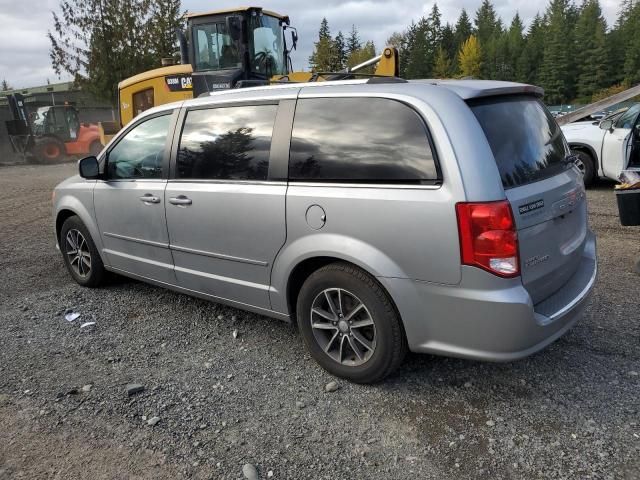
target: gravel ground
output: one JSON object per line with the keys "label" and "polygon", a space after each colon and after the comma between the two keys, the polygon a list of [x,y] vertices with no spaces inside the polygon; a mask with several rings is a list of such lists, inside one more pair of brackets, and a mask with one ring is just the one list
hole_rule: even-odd
{"label": "gravel ground", "polygon": [[[640,257],[639,228],[620,228],[610,183],[589,191],[591,223],[599,238],[600,277],[585,319],[554,345],[527,359],[509,364],[492,364],[412,354],[397,373],[379,386],[358,386],[339,381],[339,390],[327,393],[324,386],[333,380],[303,351],[297,329],[287,324],[117,277],[101,290],[82,289],[71,280],[53,243],[50,215],[51,187],[76,170],[74,165],[0,167],[0,329],[0,478],[212,478],[243,478],[243,465],[254,464],[260,478],[324,479],[593,478],[640,478],[640,339],[639,279],[634,264]],[[143,391],[128,397],[127,384],[143,384]],[[64,319],[67,308],[82,314],[74,323]],[[81,322],[96,321],[93,327],[80,328]]]}

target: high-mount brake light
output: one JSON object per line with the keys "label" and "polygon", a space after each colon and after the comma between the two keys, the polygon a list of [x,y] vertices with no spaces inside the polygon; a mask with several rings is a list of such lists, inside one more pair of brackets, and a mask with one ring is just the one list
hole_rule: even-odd
{"label": "high-mount brake light", "polygon": [[489,272],[502,277],[515,277],[520,275],[518,242],[513,215],[508,201],[498,201],[496,202],[474,203],[457,203],[456,207],[462,264],[479,267]]}

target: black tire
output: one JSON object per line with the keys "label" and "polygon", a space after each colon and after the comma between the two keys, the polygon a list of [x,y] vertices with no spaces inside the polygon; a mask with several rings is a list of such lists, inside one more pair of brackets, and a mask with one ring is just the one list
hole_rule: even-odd
{"label": "black tire", "polygon": [[90,144],[89,151],[89,155],[96,156],[98,156],[101,151],[103,147],[103,146],[100,141],[96,140]]}
{"label": "black tire", "polygon": [[49,137],[43,137],[45,138],[38,139],[35,144],[33,153],[37,161],[41,163],[57,163],[62,161],[66,155],[66,151],[64,143],[57,138]]}
{"label": "black tire", "polygon": [[582,151],[572,150],[571,153],[578,158],[579,162],[584,166],[581,169],[579,163],[578,165],[583,173],[583,178],[585,187],[591,187],[595,181],[595,164],[594,160],[591,155],[587,153]]}
{"label": "black tire", "polygon": [[[300,291],[297,301],[297,322],[307,349],[318,363],[331,374],[358,383],[376,383],[392,373],[402,362],[408,349],[405,333],[399,315],[385,290],[372,276],[351,264],[343,263],[333,263],[318,269],[307,278]],[[371,356],[359,365],[346,365],[325,353],[316,336],[317,332],[334,332],[327,330],[319,330],[311,327],[311,311],[315,301],[321,297],[326,289],[339,289],[364,304],[365,315],[373,321],[374,335],[373,352],[360,349]],[[351,327],[346,327],[350,333],[344,333],[346,346],[350,341],[346,336],[353,336]],[[339,322],[320,320],[334,325]],[[327,337],[333,338],[333,333],[326,333]],[[336,328],[335,335],[341,334],[340,330]],[[342,349],[339,354],[342,360]],[[351,349],[347,345],[344,350]],[[355,359],[355,351],[351,350]],[[343,309],[340,305],[341,316]]]}
{"label": "black tire", "polygon": [[[61,229],[59,241],[60,250],[63,256],[63,260],[69,272],[75,281],[82,286],[91,288],[98,287],[104,280],[106,273],[102,260],[86,227],[80,219],[76,216],[72,216],[65,220]],[[86,261],[82,263],[85,273],[83,276],[77,267],[80,263],[80,255],[73,255],[73,251],[72,243],[75,236],[75,232],[79,232],[85,241],[86,248],[81,244],[80,252],[86,252],[90,257],[90,268],[86,271]],[[71,231],[71,241],[68,237]]]}

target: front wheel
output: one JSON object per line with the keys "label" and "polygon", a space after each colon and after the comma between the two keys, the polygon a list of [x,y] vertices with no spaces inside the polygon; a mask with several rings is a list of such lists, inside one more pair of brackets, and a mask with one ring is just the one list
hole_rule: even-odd
{"label": "front wheel", "polygon": [[570,152],[575,158],[575,163],[578,168],[583,174],[583,179],[585,187],[590,187],[595,181],[595,163],[591,155],[581,151],[576,151],[574,150]]}
{"label": "front wheel", "polygon": [[406,337],[398,314],[388,295],[374,278],[357,267],[343,263],[334,263],[321,268],[310,275],[303,285],[297,300],[297,322],[307,348],[316,361],[330,373],[357,383],[372,383],[382,380],[400,365],[407,351]]}
{"label": "front wheel", "polygon": [[59,246],[67,269],[76,282],[82,286],[89,287],[96,287],[100,285],[104,279],[105,273],[104,265],[92,239],[86,227],[80,219],[76,216],[71,216],[64,223],[61,230],[59,242]]}

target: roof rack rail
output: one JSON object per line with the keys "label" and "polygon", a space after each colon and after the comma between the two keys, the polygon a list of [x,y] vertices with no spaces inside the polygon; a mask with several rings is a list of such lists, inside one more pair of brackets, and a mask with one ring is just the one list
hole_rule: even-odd
{"label": "roof rack rail", "polygon": [[[399,77],[393,77],[388,75],[376,74],[361,73],[350,71],[349,72],[343,71],[337,72],[315,72],[310,79],[309,82],[317,81],[321,77],[330,77],[324,79],[333,81],[338,80],[347,80],[352,79],[355,77],[360,77],[369,78],[369,83],[407,83],[406,80]],[[383,79],[390,80],[387,82],[370,82],[374,79]]]}

